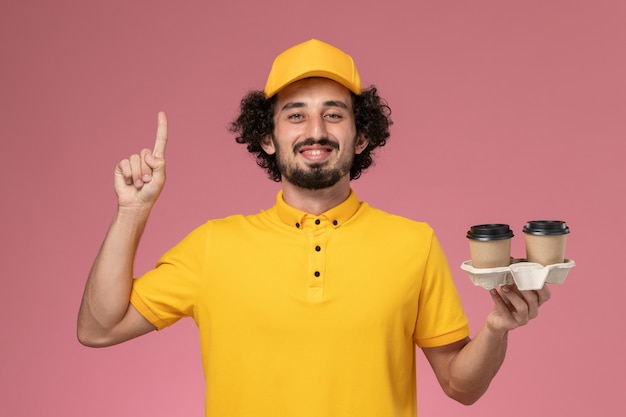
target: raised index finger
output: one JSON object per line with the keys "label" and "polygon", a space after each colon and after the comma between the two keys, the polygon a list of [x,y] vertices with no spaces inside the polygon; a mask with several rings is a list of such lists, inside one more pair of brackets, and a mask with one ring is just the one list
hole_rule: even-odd
{"label": "raised index finger", "polygon": [[158,112],[158,119],[155,145],[153,151],[153,156],[159,158],[163,158],[165,153],[165,149],[167,144],[168,133],[167,120],[166,116],[164,112]]}

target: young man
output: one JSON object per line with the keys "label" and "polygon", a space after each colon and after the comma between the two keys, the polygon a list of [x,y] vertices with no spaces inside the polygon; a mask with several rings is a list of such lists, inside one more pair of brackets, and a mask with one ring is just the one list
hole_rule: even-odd
{"label": "young man", "polygon": [[87,346],[110,346],[170,325],[183,317],[192,316],[199,328],[206,383],[206,416],[416,416],[415,346],[421,347],[447,396],[470,405],[484,393],[504,359],[508,332],[537,316],[539,306],[550,298],[549,289],[521,292],[511,286],[491,293],[495,305],[478,334],[470,341],[468,325],[443,252],[430,226],[377,210],[358,200],[349,183],[372,163],[371,150],[384,145],[389,135],[389,109],[373,87],[364,90],[351,56],[323,42],[311,40],[288,49],[276,58],[264,90],[249,93],[241,103],[241,113],[231,126],[239,143],[245,143],[271,178],[282,183],[275,206],[256,215],[211,220],[195,230],[162,257],[155,269],[133,281],[133,260],[144,226],[165,182],[166,117],[159,113],[156,145],[118,163],[114,176],[119,208],[88,278],[78,320],[78,339]]}

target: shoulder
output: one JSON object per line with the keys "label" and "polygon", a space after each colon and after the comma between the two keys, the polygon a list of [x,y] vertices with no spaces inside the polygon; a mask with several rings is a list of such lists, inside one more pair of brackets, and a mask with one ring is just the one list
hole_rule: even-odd
{"label": "shoulder", "polygon": [[428,247],[435,238],[435,234],[433,229],[428,223],[421,221],[417,221],[406,217],[391,213],[372,207],[367,203],[363,202],[359,211],[354,218],[354,223],[357,227],[367,230],[368,236],[372,238],[384,241],[392,240],[397,243],[401,243],[411,246],[416,245]]}
{"label": "shoulder", "polygon": [[366,202],[362,202],[360,211],[364,219],[373,223],[378,224],[405,229],[421,233],[432,234],[434,233],[432,227],[427,222],[414,220],[403,216],[387,212],[383,210],[373,207]]}
{"label": "shoulder", "polygon": [[246,232],[246,230],[253,231],[257,231],[260,229],[271,229],[277,227],[278,223],[278,218],[274,208],[272,208],[253,214],[234,214],[226,217],[208,220],[203,224],[197,227],[192,233],[196,233],[208,235],[219,233],[225,233],[229,234]]}

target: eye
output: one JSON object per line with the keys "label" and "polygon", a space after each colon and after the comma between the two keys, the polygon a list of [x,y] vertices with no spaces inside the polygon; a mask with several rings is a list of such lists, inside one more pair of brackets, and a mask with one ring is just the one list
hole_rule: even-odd
{"label": "eye", "polygon": [[339,113],[337,113],[329,112],[324,115],[325,118],[330,120],[333,121],[338,121],[342,119],[343,117],[343,115]]}
{"label": "eye", "polygon": [[299,121],[304,119],[304,115],[301,113],[292,113],[287,116],[288,119],[291,120],[295,121]]}

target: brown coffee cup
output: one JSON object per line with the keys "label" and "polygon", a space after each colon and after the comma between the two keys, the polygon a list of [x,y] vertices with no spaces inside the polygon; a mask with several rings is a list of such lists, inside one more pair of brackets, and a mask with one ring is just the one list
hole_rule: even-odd
{"label": "brown coffee cup", "polygon": [[566,241],[567,236],[570,232],[569,228],[564,221],[552,220],[536,220],[532,221],[528,221],[523,228],[525,239],[526,255],[527,261],[537,263],[546,266],[565,262]]}
{"label": "brown coffee cup", "polygon": [[473,268],[489,268],[506,267],[510,265],[511,238],[514,236],[508,224],[482,224],[471,227],[466,236],[469,240],[470,252]]}

